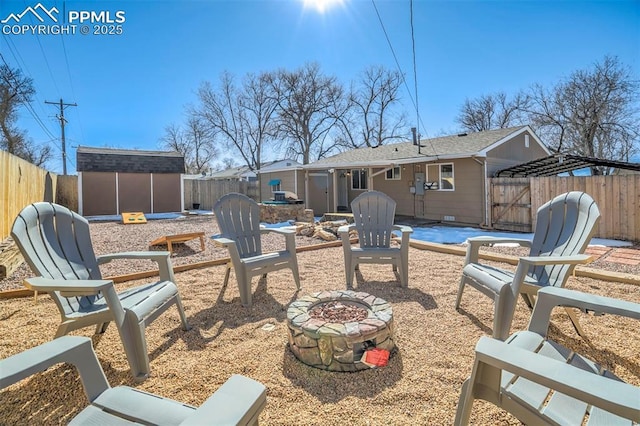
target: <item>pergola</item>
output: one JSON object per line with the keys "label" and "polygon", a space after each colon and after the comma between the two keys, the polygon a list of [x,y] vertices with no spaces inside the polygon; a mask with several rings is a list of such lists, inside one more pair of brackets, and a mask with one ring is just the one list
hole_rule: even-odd
{"label": "pergola", "polygon": [[495,173],[493,177],[524,177],[553,176],[562,173],[594,166],[601,166],[632,170],[640,172],[640,163],[632,163],[594,158],[567,154],[563,154],[557,153],[547,157],[535,160],[500,170]]}

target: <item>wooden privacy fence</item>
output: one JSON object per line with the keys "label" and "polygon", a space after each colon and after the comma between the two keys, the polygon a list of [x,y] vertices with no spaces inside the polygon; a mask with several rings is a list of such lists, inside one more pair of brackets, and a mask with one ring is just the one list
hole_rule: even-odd
{"label": "wooden privacy fence", "polygon": [[11,227],[16,216],[28,204],[39,201],[54,201],[54,194],[56,193],[57,179],[56,175],[38,167],[18,157],[0,150],[0,201],[2,210],[0,216],[0,242],[9,236]]}
{"label": "wooden privacy fence", "polygon": [[491,194],[491,225],[494,229],[528,232],[535,230],[536,211],[539,207],[557,195],[570,191],[582,191],[588,193],[598,205],[601,215],[600,222],[596,233],[596,237],[634,241],[640,241],[640,175],[616,175],[612,176],[580,176],[558,177],[508,178],[490,178]]}
{"label": "wooden privacy fence", "polygon": [[252,182],[232,180],[216,180],[194,179],[183,179],[184,185],[184,205],[185,209],[195,208],[194,204],[199,205],[199,209],[204,210],[212,210],[215,202],[224,195],[232,192],[236,192],[244,194],[259,202],[259,191],[258,182]]}

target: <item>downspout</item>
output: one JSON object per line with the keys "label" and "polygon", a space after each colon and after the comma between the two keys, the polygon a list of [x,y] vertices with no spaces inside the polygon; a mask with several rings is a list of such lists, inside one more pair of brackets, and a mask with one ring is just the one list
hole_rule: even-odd
{"label": "downspout", "polygon": [[337,178],[338,173],[337,173],[334,168],[334,172],[332,174],[332,187],[333,197],[332,210],[333,212],[337,212],[337,208],[338,188],[338,176]]}
{"label": "downspout", "polygon": [[309,178],[309,173],[308,169],[305,169],[305,197],[304,195],[305,208],[308,209],[310,208],[309,203],[309,186],[308,182]]}

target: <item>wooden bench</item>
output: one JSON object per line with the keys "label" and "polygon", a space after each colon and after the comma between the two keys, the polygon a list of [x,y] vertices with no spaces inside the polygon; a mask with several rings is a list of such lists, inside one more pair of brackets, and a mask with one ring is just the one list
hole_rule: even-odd
{"label": "wooden bench", "polygon": [[170,253],[172,253],[172,244],[177,243],[183,243],[187,241],[198,238],[200,239],[201,250],[204,251],[205,249],[204,232],[194,232],[196,233],[174,234],[176,235],[163,236],[151,242],[150,246],[162,245],[166,244]]}

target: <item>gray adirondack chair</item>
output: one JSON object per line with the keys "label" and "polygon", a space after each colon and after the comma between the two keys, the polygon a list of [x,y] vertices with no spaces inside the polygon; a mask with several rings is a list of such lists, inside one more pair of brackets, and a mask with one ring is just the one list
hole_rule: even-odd
{"label": "gray adirondack chair", "polygon": [[[503,340],[508,336],[516,304],[519,293],[531,309],[535,303],[535,296],[540,288],[548,286],[563,287],[577,265],[587,263],[591,258],[583,253],[595,232],[600,216],[599,210],[593,199],[584,192],[573,191],[558,196],[545,204],[538,209],[536,227],[533,240],[486,237],[476,237],[468,239],[466,258],[454,308],[459,309],[464,288],[468,284],[494,300],[493,337]],[[515,273],[489,265],[479,263],[478,256],[480,246],[506,242],[519,244],[530,248],[529,256],[520,258]],[[584,335],[577,318],[571,309],[566,311],[579,335]]]}
{"label": "gray adirondack chair", "polygon": [[[346,281],[347,288],[352,288],[356,269],[360,263],[379,264],[393,264],[393,271],[398,271],[401,287],[408,287],[408,260],[409,238],[413,230],[407,225],[394,225],[396,202],[384,193],[377,191],[370,191],[361,194],[352,201],[351,208],[354,219],[354,224],[341,226],[337,231],[341,238],[344,252]],[[391,247],[392,235],[393,231],[399,231],[401,235],[400,247]],[[359,246],[351,246],[349,232],[354,229],[358,232]]]}
{"label": "gray adirondack chair", "polygon": [[[88,221],[65,207],[53,203],[39,202],[27,206],[19,213],[13,224],[11,234],[25,259],[37,277],[25,279],[25,285],[32,290],[49,293],[61,313],[61,323],[54,337],[60,337],[74,330],[96,324],[96,333],[103,333],[112,320],[117,326],[133,376],[138,380],[142,380],[148,376],[150,369],[145,334],[145,327],[172,305],[176,305],[184,331],[189,329],[175,281],[169,252],[129,252],[96,256],[92,246]],[[116,259],[149,259],[159,264],[159,281],[139,286],[117,293],[112,280],[103,280],[98,266]]]}
{"label": "gray adirondack chair", "polygon": [[486,400],[508,411],[525,424],[574,425],[636,425],[640,423],[640,388],[622,381],[612,373],[587,358],[548,339],[547,332],[553,308],[557,306],[571,306],[583,310],[623,316],[640,320],[640,304],[554,287],[545,287],[538,292],[538,298],[527,330],[517,332],[505,341],[482,336],[475,349],[475,360],[471,376],[463,383],[454,425],[465,425],[469,424],[474,399]]}
{"label": "gray adirondack chair", "polygon": [[[225,272],[224,287],[228,283],[230,272],[233,266],[236,277],[242,305],[248,308],[252,303],[251,279],[255,276],[260,276],[266,277],[267,273],[286,268],[291,269],[297,289],[300,290],[300,283],[295,243],[295,231],[286,229],[272,228],[265,228],[260,226],[260,207],[254,200],[242,194],[236,193],[231,193],[223,196],[215,204],[213,209],[220,231],[220,238],[214,238],[214,242],[229,249],[230,261]],[[276,233],[285,236],[285,249],[275,252],[263,253],[261,246],[261,234]]]}
{"label": "gray adirondack chair", "polygon": [[[176,401],[125,386],[111,388],[92,347],[90,338],[76,336],[63,336],[0,361],[0,388],[5,388],[24,379],[59,363],[68,363],[74,365],[79,373],[89,405],[80,412],[69,424],[74,425],[116,425],[132,424],[155,425],[201,425],[206,424],[229,425],[257,425],[260,413],[266,405],[266,389],[261,383],[240,375],[233,375],[210,397],[198,409]],[[55,389],[43,389],[43,391],[55,391]],[[33,408],[41,411],[42,407],[38,406]]]}

